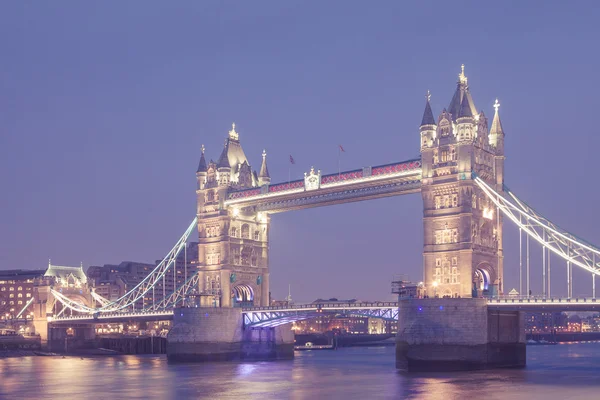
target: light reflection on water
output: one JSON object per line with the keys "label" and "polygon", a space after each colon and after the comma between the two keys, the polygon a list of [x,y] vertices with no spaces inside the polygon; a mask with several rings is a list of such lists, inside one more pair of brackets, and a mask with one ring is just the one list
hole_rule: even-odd
{"label": "light reflection on water", "polygon": [[239,398],[250,399],[382,399],[395,398],[448,400],[457,398],[514,399],[600,399],[600,343],[583,343],[555,346],[528,346],[528,368],[519,370],[499,370],[458,373],[404,375],[397,372],[394,366],[394,348],[350,348],[333,351],[297,352],[294,361],[243,363],[167,364],[165,356],[131,356],[86,358],[74,357],[35,357],[0,359],[0,399],[36,398],[97,399],[101,398],[176,399],[188,398],[231,399]]}

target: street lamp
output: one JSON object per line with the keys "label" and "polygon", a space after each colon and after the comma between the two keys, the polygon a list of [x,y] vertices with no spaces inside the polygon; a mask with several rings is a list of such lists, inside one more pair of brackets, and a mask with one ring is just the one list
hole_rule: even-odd
{"label": "street lamp", "polygon": [[437,280],[432,283],[434,290],[434,297],[437,297],[437,288],[439,284],[439,282]]}

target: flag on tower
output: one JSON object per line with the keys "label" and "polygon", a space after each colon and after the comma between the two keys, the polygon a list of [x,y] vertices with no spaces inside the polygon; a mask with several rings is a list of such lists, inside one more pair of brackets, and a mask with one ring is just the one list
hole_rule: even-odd
{"label": "flag on tower", "polygon": [[295,164],[295,161],[293,157],[292,156],[291,154],[289,157],[289,159],[291,164]]}
{"label": "flag on tower", "polygon": [[339,148],[341,152],[345,152],[345,151],[342,145],[339,145]]}

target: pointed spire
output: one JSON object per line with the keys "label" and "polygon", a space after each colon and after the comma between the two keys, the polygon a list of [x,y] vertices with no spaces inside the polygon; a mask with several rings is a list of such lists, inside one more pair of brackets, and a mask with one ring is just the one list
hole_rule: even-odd
{"label": "pointed spire", "polygon": [[464,95],[461,103],[457,118],[469,117],[471,118],[473,117],[473,113],[470,105],[468,99],[467,95]]}
{"label": "pointed spire", "polygon": [[266,159],[266,150],[263,150],[262,155],[262,163],[259,175],[260,178],[265,178],[265,177],[269,178],[270,177],[267,166]]}
{"label": "pointed spire", "polygon": [[229,140],[227,139],[226,138],[223,150],[221,154],[217,163],[217,168],[231,168],[230,163],[229,165],[228,152]]}
{"label": "pointed spire", "polygon": [[495,113],[490,132],[490,135],[504,135],[503,129],[502,126],[500,119],[498,110],[500,106],[498,99],[497,98],[494,105],[495,111]]}
{"label": "pointed spire", "polygon": [[426,100],[426,104],[421,124],[421,126],[426,125],[435,125],[435,121],[432,110],[430,104],[430,100],[431,96],[429,90],[427,93]]}
{"label": "pointed spire", "polygon": [[197,173],[202,172],[207,172],[207,166],[205,158],[205,148],[203,144],[202,143],[201,150],[201,156],[197,171]]}

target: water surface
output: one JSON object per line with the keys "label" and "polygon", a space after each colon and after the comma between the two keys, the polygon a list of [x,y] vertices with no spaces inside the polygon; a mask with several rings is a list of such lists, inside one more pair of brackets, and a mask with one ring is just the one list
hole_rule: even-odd
{"label": "water surface", "polygon": [[498,370],[471,372],[404,375],[394,369],[394,347],[346,348],[334,351],[317,351],[297,352],[294,361],[243,363],[168,364],[164,356],[126,356],[87,358],[73,357],[33,357],[0,359],[0,399],[109,399],[113,398],[162,399],[204,398],[209,399],[407,399],[539,399],[600,399],[600,343],[582,343],[550,346],[528,346],[528,368],[516,370]]}

